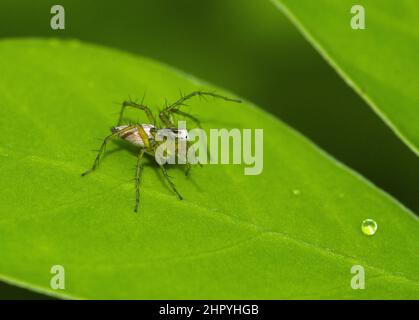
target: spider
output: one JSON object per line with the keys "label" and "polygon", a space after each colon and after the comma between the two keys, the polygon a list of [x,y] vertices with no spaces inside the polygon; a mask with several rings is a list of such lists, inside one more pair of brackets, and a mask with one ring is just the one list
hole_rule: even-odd
{"label": "spider", "polygon": [[[172,104],[167,106],[159,112],[158,117],[160,121],[160,126],[157,125],[157,119],[148,107],[143,105],[143,101],[139,104],[130,100],[123,102],[120,110],[118,124],[111,128],[111,134],[104,138],[96,157],[91,168],[84,172],[82,177],[94,171],[99,165],[101,158],[105,152],[107,143],[114,139],[122,139],[127,141],[137,147],[138,151],[134,182],[135,180],[136,199],[134,212],[138,212],[140,200],[140,175],[142,167],[141,162],[145,153],[155,157],[156,150],[163,141],[156,141],[156,133],[160,130],[170,130],[175,139],[175,143],[182,140],[186,140],[186,145],[188,148],[188,133],[187,129],[179,129],[174,125],[173,115],[182,116],[191,120],[199,127],[201,127],[199,119],[181,110],[180,107],[186,105],[184,102],[196,96],[204,97],[209,96],[227,101],[240,103],[240,100],[226,97],[212,92],[195,91],[187,95],[181,94],[181,98]],[[129,107],[143,111],[146,115],[150,123],[146,124],[137,123],[128,125],[123,125],[122,123],[124,112],[127,107]],[[160,164],[156,161],[169,185],[178,198],[182,200],[183,198],[177,190],[169,176],[165,165]],[[186,166],[185,175],[188,175],[191,167],[190,163],[186,162]]]}

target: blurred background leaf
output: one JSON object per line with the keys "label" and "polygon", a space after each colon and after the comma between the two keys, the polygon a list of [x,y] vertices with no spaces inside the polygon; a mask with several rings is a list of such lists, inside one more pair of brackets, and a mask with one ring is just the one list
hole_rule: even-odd
{"label": "blurred background leaf", "polygon": [[0,300],[49,300],[54,299],[53,297],[46,295],[41,294],[19,287],[17,287],[14,283],[13,285],[9,284],[7,284],[4,282],[0,282]]}
{"label": "blurred background leaf", "polygon": [[[419,35],[419,2],[410,0],[386,1],[363,0],[355,7],[353,0],[320,0],[316,1],[308,0],[291,1],[287,0],[272,0],[297,25],[307,38],[342,76],[348,84],[352,86],[359,95],[363,97],[389,127],[419,156],[419,99],[417,95],[419,79],[418,67]],[[353,30],[349,23],[353,20],[359,24],[361,19],[365,25],[365,30]]]}

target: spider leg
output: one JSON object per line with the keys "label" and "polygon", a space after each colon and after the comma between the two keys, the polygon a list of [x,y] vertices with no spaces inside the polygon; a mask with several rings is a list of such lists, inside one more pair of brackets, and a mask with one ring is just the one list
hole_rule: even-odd
{"label": "spider leg", "polygon": [[171,112],[175,114],[183,116],[192,120],[196,124],[198,128],[202,128],[200,120],[194,116],[186,112],[182,111],[178,109],[173,109]]}
{"label": "spider leg", "polygon": [[192,166],[191,165],[188,161],[186,164],[185,176],[188,176],[190,172]]}
{"label": "spider leg", "polygon": [[138,124],[134,125],[134,126],[137,130],[144,144],[145,148],[150,148],[150,146],[151,146],[149,137],[144,129],[142,125]]}
{"label": "spider leg", "polygon": [[163,112],[167,112],[176,109],[180,106],[184,104],[184,102],[196,96],[210,96],[216,98],[222,99],[226,101],[241,103],[241,100],[231,98],[220,95],[213,92],[197,91],[195,91],[187,95],[183,96],[178,100],[172,104],[163,109]]}
{"label": "spider leg", "polygon": [[[187,149],[186,154],[186,158],[187,164],[186,162],[187,167],[186,168],[185,175],[188,176],[191,169],[191,165],[188,161],[188,156],[189,150],[192,145],[192,141],[187,140],[186,143],[186,147]],[[206,148],[207,159],[211,159],[209,146],[207,143]],[[202,163],[198,161],[197,163],[202,169],[203,165]]]}
{"label": "spider leg", "polygon": [[237,99],[230,98],[217,94],[213,92],[197,91],[195,91],[185,96],[181,96],[181,98],[172,104],[164,108],[159,114],[159,116],[162,122],[167,126],[172,125],[171,121],[169,119],[170,113],[175,113],[174,110],[178,110],[180,106],[185,105],[185,101],[186,101],[196,96],[210,96],[216,98],[222,99],[226,101],[241,103],[241,101]]}
{"label": "spider leg", "polygon": [[137,159],[136,172],[135,177],[136,197],[136,203],[134,211],[137,212],[138,212],[139,205],[140,201],[140,175],[142,167],[141,162],[142,159],[144,154],[144,149],[140,149]]}
{"label": "spider leg", "polygon": [[184,171],[185,176],[188,176],[190,172],[191,168],[191,164],[188,160],[188,153],[187,155],[190,146],[190,142],[189,141],[185,141],[186,143],[186,149],[184,153],[183,152],[179,152],[179,148],[176,152],[178,154],[179,160],[183,160],[182,162],[178,162],[185,165],[185,173]]}
{"label": "spider leg", "polygon": [[133,126],[129,126],[117,132],[113,133],[106,137],[105,138],[102,143],[97,155],[91,168],[82,173],[82,177],[88,174],[93,171],[99,166],[100,160],[106,149],[106,146],[109,141],[114,138],[119,136],[119,135],[124,133],[136,127],[134,124]]}
{"label": "spider leg", "polygon": [[124,101],[122,104],[119,116],[118,125],[118,126],[121,125],[123,118],[124,112],[127,107],[129,107],[144,111],[147,117],[151,124],[155,125],[156,123],[155,117],[154,116],[151,111],[147,106],[130,101]]}
{"label": "spider leg", "polygon": [[173,120],[170,113],[162,110],[162,111],[159,112],[159,117],[162,122],[164,125],[164,126],[168,128],[175,127],[175,123],[174,125]]}
{"label": "spider leg", "polygon": [[171,180],[165,167],[163,166],[165,165],[159,165],[162,171],[164,176],[168,182],[173,191],[175,192],[180,200],[184,199],[183,198],[179,193],[176,188],[174,184]]}

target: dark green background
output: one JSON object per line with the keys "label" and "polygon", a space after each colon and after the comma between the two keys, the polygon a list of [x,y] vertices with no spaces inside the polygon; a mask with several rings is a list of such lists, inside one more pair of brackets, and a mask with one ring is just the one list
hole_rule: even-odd
{"label": "dark green background", "polygon": [[[295,27],[267,0],[136,0],[104,1],[82,0],[54,1],[2,0],[0,4],[0,37],[45,37],[76,38],[86,41],[113,47],[154,58],[235,93],[257,104],[280,118],[305,135],[330,154],[362,174],[375,184],[390,193],[415,212],[419,213],[419,160],[342,80],[297,31]],[[64,5],[66,12],[66,30],[50,30],[50,7],[55,4]],[[40,296],[2,284],[0,288],[0,298],[28,298]],[[131,97],[141,97],[143,92],[132,92]]]}

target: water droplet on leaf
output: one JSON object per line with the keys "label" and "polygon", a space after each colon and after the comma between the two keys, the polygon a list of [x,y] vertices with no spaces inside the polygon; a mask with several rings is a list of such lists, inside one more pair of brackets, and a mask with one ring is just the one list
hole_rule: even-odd
{"label": "water droplet on leaf", "polygon": [[367,219],[362,222],[361,229],[364,234],[368,236],[371,236],[375,234],[377,230],[378,226],[376,222],[374,220],[370,219]]}

